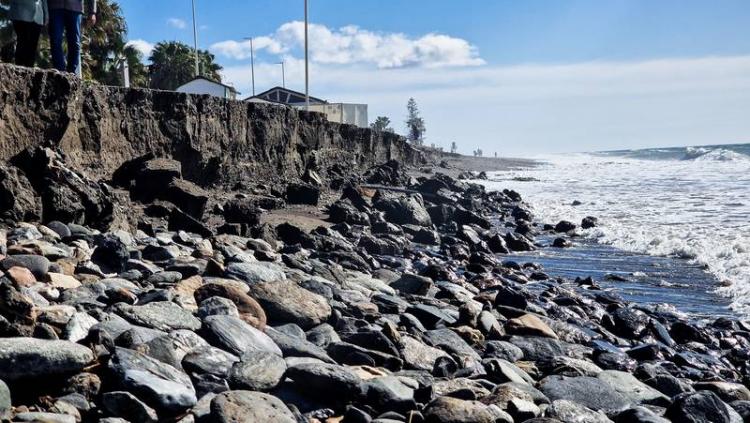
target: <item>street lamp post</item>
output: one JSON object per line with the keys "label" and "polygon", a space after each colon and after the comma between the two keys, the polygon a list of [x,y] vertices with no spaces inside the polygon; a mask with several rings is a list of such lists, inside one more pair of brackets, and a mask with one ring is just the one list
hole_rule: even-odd
{"label": "street lamp post", "polygon": [[305,40],[304,44],[305,54],[305,88],[306,110],[309,110],[310,103],[309,90],[309,67],[308,44],[308,0],[304,0],[304,24]]}
{"label": "street lamp post", "polygon": [[200,75],[199,60],[198,45],[197,30],[195,6],[195,0],[192,0],[192,7],[193,27],[194,39],[195,73],[196,77]]}
{"label": "street lamp post", "polygon": [[252,93],[254,97],[255,95],[255,83],[254,62],[254,55],[253,38],[251,37],[246,37],[245,40],[249,40],[250,42],[251,58],[251,71],[252,89]]}
{"label": "street lamp post", "polygon": [[282,59],[282,61],[277,64],[279,64],[281,65],[282,75],[282,87],[285,88],[285,63]]}

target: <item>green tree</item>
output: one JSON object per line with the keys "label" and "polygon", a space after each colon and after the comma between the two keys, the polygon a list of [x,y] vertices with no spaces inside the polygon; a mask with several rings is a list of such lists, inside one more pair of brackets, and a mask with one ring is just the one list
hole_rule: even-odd
{"label": "green tree", "polygon": [[[151,63],[151,80],[150,87],[155,89],[172,90],[195,78],[194,52],[193,48],[183,43],[175,41],[157,43],[149,59]],[[208,78],[221,81],[220,71],[222,67],[216,63],[214,55],[204,50],[198,50],[200,74]]]}
{"label": "green tree", "polygon": [[391,121],[388,117],[384,116],[378,116],[374,122],[370,126],[374,131],[379,132],[391,132],[391,133],[395,132],[391,126],[390,128]]}
{"label": "green tree", "polygon": [[416,145],[423,145],[424,141],[424,134],[426,131],[424,119],[421,116],[416,102],[414,98],[410,98],[407,104],[407,118],[406,122],[407,130],[407,139]]}

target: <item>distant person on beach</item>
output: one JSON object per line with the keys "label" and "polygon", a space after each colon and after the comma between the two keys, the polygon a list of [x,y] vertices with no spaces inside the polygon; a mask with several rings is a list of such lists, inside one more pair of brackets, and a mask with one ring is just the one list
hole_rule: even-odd
{"label": "distant person on beach", "polygon": [[42,28],[48,21],[48,15],[47,0],[11,0],[8,13],[8,17],[12,22],[16,36],[15,63],[20,66],[34,67],[36,59],[39,39]]}
{"label": "distant person on beach", "polygon": [[[48,6],[50,18],[49,27],[52,60],[54,68],[60,71],[66,71],[81,76],[81,27],[84,11],[90,25],[96,25],[96,0],[86,0],[84,10],[84,0],[48,0]],[[63,34],[67,41],[67,60],[63,49]]]}

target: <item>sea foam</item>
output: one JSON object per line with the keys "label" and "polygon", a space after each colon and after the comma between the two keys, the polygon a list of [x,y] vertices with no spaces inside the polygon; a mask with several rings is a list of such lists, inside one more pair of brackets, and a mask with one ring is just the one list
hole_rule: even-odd
{"label": "sea foam", "polygon": [[[738,152],[728,148],[678,149],[624,152],[620,154],[576,154],[544,157],[545,165],[532,169],[494,174],[487,184],[490,189],[512,188],[522,193],[531,204],[537,218],[544,222],[553,223],[563,219],[578,221],[588,215],[598,216],[600,226],[582,232],[585,237],[626,250],[656,256],[673,256],[702,265],[716,277],[717,284],[705,288],[730,297],[735,310],[750,316],[750,156],[744,154],[750,147],[741,145]],[[582,205],[572,206],[573,200],[581,201]]]}

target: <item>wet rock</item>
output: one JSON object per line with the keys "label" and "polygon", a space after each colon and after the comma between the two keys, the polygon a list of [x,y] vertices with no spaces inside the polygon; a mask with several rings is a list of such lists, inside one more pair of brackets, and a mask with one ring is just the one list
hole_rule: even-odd
{"label": "wet rock", "polygon": [[191,407],[197,403],[196,393],[188,376],[175,368],[138,352],[118,347],[110,360],[108,367],[118,385],[158,411],[170,414],[178,413]]}
{"label": "wet rock", "polygon": [[552,400],[568,400],[585,406],[595,411],[604,410],[610,411],[623,409],[632,403],[627,397],[618,392],[609,384],[599,379],[585,376],[579,377],[550,376],[540,381],[539,386],[540,390],[548,397]]}
{"label": "wet rock", "polygon": [[672,403],[666,410],[665,416],[673,422],[698,423],[740,423],[741,417],[715,394],[709,391],[700,391],[698,392],[681,394],[674,398]]}
{"label": "wet rock", "polygon": [[168,331],[178,329],[198,330],[201,326],[201,322],[190,313],[175,303],[163,301],[164,302],[154,302],[139,306],[133,306],[125,304],[117,304],[115,312],[135,324],[163,331]]}
{"label": "wet rock", "polygon": [[298,423],[294,415],[282,401],[271,395],[256,392],[237,390],[218,394],[211,402],[210,421],[218,423],[250,423],[263,422]]}
{"label": "wet rock", "polygon": [[294,383],[295,389],[310,396],[323,399],[344,400],[353,400],[362,398],[365,393],[363,384],[361,378],[343,366],[321,363],[309,363],[296,365],[288,368],[286,374]]}
{"label": "wet rock", "polygon": [[45,340],[30,338],[0,338],[0,380],[9,381],[14,381],[19,379],[47,377],[80,371],[94,360],[94,355],[89,348],[69,341]]}
{"label": "wet rock", "polygon": [[326,321],[331,316],[331,308],[325,298],[301,287],[296,282],[279,280],[272,282],[262,282],[250,284],[249,294],[259,302],[273,323],[277,324],[294,323],[304,329],[309,329]]}
{"label": "wet rock", "polygon": [[273,353],[281,356],[282,352],[272,339],[262,332],[236,317],[218,315],[205,318],[203,322],[203,330],[205,331],[206,339],[215,346],[241,357],[244,353],[254,351],[263,351]]}
{"label": "wet rock", "polygon": [[403,294],[422,295],[427,295],[430,289],[433,285],[433,281],[430,278],[413,274],[404,273],[400,278],[390,284],[390,286]]}
{"label": "wet rock", "polygon": [[158,417],[155,411],[142,402],[136,397],[129,392],[121,391],[114,391],[112,392],[107,392],[102,395],[102,405],[105,410],[112,415],[124,418],[134,422],[140,422],[149,423],[158,421]]}
{"label": "wet rock", "polygon": [[611,315],[613,324],[611,328],[615,334],[630,339],[636,338],[640,336],[646,328],[649,322],[649,319],[647,315],[641,311],[626,307],[617,310]]}
{"label": "wet rock", "polygon": [[612,370],[606,370],[598,373],[597,378],[609,384],[613,389],[629,399],[630,402],[637,404],[644,404],[667,405],[670,399],[658,391],[650,387],[637,379],[630,373]]}
{"label": "wet rock", "polygon": [[505,235],[504,239],[508,248],[512,251],[522,252],[527,251],[533,251],[535,248],[530,240],[524,236],[520,234],[509,233]]}
{"label": "wet rock", "polygon": [[566,356],[574,358],[584,358],[590,353],[590,349],[576,344],[572,344],[550,338],[536,337],[525,337],[513,336],[507,340],[522,350],[525,360],[540,362],[551,362],[557,356]]}
{"label": "wet rock", "polygon": [[251,351],[243,355],[241,360],[233,365],[229,373],[228,378],[229,385],[234,389],[244,389],[254,391],[268,391],[276,387],[280,382],[286,370],[286,363],[283,358],[278,355],[266,352]]}
{"label": "wet rock", "polygon": [[581,226],[582,229],[587,229],[591,228],[596,227],[598,223],[598,219],[595,217],[591,216],[587,216],[582,219]]}
{"label": "wet rock", "polygon": [[222,378],[226,378],[234,363],[239,361],[238,357],[218,348],[208,346],[195,349],[185,355],[181,363],[183,368],[189,373],[202,374],[211,374]]}
{"label": "wet rock", "polygon": [[744,385],[737,383],[714,381],[708,381],[706,382],[699,382],[694,384],[693,387],[695,390],[702,391],[700,390],[710,391],[718,395],[725,402],[730,403],[736,401],[750,401],[750,390]]}
{"label": "wet rock", "polygon": [[552,246],[556,248],[567,248],[572,246],[571,242],[563,238],[555,238],[553,242]]}
{"label": "wet rock", "polygon": [[563,220],[557,223],[554,228],[555,232],[568,232],[572,231],[576,229],[576,225],[571,222]]}

